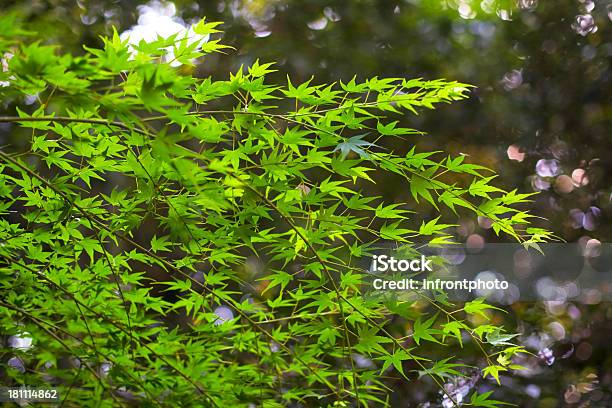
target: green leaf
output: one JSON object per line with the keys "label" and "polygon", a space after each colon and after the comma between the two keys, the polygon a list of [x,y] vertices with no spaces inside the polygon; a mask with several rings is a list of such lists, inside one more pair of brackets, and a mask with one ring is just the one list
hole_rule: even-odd
{"label": "green leaf", "polygon": [[496,330],[492,332],[486,334],[487,343],[491,344],[495,346],[502,346],[506,345],[513,346],[515,345],[509,341],[518,336],[518,334],[511,334],[503,333],[500,328],[496,328]]}
{"label": "green leaf", "polygon": [[482,370],[483,374],[483,378],[485,378],[489,376],[493,377],[498,384],[499,385],[501,385],[499,378],[499,373],[502,372],[507,371],[507,368],[503,366],[497,365],[491,365],[486,367]]}
{"label": "green leaf", "polygon": [[439,330],[431,328],[437,317],[437,315],[435,315],[430,318],[423,323],[420,318],[414,322],[413,331],[413,338],[417,345],[420,345],[420,340],[426,340],[431,342],[440,343],[433,335],[439,333]]}
{"label": "green leaf", "polygon": [[360,135],[354,136],[343,142],[338,144],[333,152],[340,151],[342,159],[344,159],[352,152],[356,153],[360,157],[363,159],[367,159],[371,156],[363,148],[380,147],[372,143],[363,140],[363,137],[367,136],[367,134],[362,134]]}
{"label": "green leaf", "polygon": [[446,323],[442,325],[442,331],[444,335],[451,335],[457,339],[461,347],[463,347],[462,340],[461,330],[463,329],[467,330],[468,328],[462,321],[453,320]]}
{"label": "green leaf", "polygon": [[436,170],[436,167],[431,167],[419,172],[413,172],[410,184],[411,193],[414,199],[418,202],[419,197],[423,197],[426,201],[430,202],[433,206],[437,208],[437,206],[430,192],[437,189],[435,184],[431,182],[431,179]]}
{"label": "green leaf", "polygon": [[385,336],[381,336],[377,335],[377,329],[373,327],[363,327],[359,332],[359,341],[354,347],[355,350],[361,353],[367,354],[380,353],[384,353],[385,351],[383,344],[392,342],[392,340]]}
{"label": "green leaf", "polygon": [[496,408],[502,405],[512,405],[505,402],[489,399],[493,391],[489,391],[481,394],[476,393],[476,392],[471,395],[470,400],[470,404],[477,407]]}
{"label": "green leaf", "polygon": [[413,359],[409,352],[403,349],[398,349],[393,354],[389,354],[376,358],[383,361],[383,365],[380,372],[382,373],[386,371],[391,365],[404,377],[406,377],[402,365],[402,361]]}
{"label": "green leaf", "polygon": [[376,209],[375,216],[379,218],[389,219],[398,218],[404,219],[405,218],[403,214],[408,213],[409,211],[396,208],[402,205],[400,204],[392,204],[385,206],[381,203]]}
{"label": "green leaf", "polygon": [[458,377],[465,376],[461,372],[455,369],[459,367],[468,367],[463,364],[455,363],[450,363],[451,357],[438,361],[436,361],[432,367],[428,369],[418,371],[419,374],[419,378],[428,375],[435,375],[443,381],[447,378]]}
{"label": "green leaf", "polygon": [[154,252],[158,252],[171,251],[171,249],[167,247],[171,245],[171,244],[172,243],[168,242],[169,237],[162,237],[158,239],[155,234],[151,240],[151,248]]}
{"label": "green leaf", "polygon": [[438,222],[441,217],[442,216],[438,216],[438,217],[426,223],[423,221],[421,226],[419,230],[419,234],[424,235],[431,235],[439,233],[444,230],[457,225],[455,224],[438,224]]}
{"label": "green leaf", "polygon": [[479,315],[487,319],[489,318],[485,311],[491,309],[503,311],[503,310],[493,306],[484,303],[484,299],[480,298],[481,299],[475,299],[474,301],[466,302],[463,309],[466,313]]}

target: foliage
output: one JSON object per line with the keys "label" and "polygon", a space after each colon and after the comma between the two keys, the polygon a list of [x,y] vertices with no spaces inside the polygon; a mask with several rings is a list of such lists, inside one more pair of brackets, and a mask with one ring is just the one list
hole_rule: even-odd
{"label": "foliage", "polygon": [[[170,37],[131,48],[116,35],[104,39],[102,48],[87,48],[83,56],[61,54],[56,47],[32,40],[9,16],[0,21],[0,44],[5,70],[0,74],[2,102],[15,108],[15,115],[0,118],[31,130],[31,140],[0,150],[1,330],[5,335],[33,339],[33,348],[3,350],[3,360],[16,355],[28,370],[7,367],[3,380],[10,384],[55,384],[69,405],[220,406],[281,406],[297,401],[308,406],[385,406],[388,400],[389,378],[417,379],[416,374],[430,378],[443,390],[443,378],[460,374],[466,366],[454,358],[435,359],[426,351],[464,344],[467,338],[482,351],[487,365],[479,368],[499,382],[499,374],[513,369],[512,356],[524,350],[510,343],[512,336],[493,324],[472,324],[489,318],[492,308],[479,300],[462,307],[424,297],[418,301],[362,296],[368,278],[359,263],[391,241],[410,249],[414,243],[438,244],[453,241],[441,217],[419,221],[409,202],[388,203],[367,194],[368,187],[390,172],[404,178],[408,197],[435,207],[490,218],[495,231],[531,245],[550,236],[546,231],[526,226],[530,215],[518,208],[530,195],[496,188],[492,172],[465,159],[412,149],[404,156],[379,148],[381,138],[406,142],[417,130],[397,126],[396,116],[465,98],[469,86],[453,81],[372,77],[367,80],[314,85],[313,80],[283,85],[265,83],[274,64],[257,62],[223,80],[193,77],[187,68],[197,58],[227,49],[217,41]],[[217,23],[200,22],[194,32],[205,37],[216,32]],[[472,395],[472,405],[497,406],[486,394]],[[37,102],[26,108],[22,101],[27,97]]]}

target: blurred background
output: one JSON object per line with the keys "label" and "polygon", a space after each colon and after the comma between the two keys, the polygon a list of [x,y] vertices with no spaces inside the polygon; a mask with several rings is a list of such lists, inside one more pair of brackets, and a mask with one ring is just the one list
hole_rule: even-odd
{"label": "blurred background", "polygon": [[[533,222],[554,231],[561,239],[581,245],[612,241],[612,107],[609,102],[612,96],[612,0],[365,0],[345,1],[241,0],[152,2],[129,0],[33,0],[14,3],[0,2],[2,12],[16,11],[50,43],[61,44],[66,52],[83,53],[82,45],[101,46],[100,35],[110,35],[114,26],[123,37],[136,41],[186,30],[194,22],[205,16],[209,21],[223,21],[222,43],[235,47],[225,55],[207,56],[196,66],[196,76],[226,78],[228,73],[257,60],[279,62],[271,80],[284,81],[288,74],[294,84],[314,76],[317,83],[377,76],[443,78],[474,84],[471,99],[403,118],[403,125],[427,132],[427,136],[415,136],[413,141],[386,147],[399,151],[412,147],[470,156],[470,161],[488,166],[497,172],[499,185],[522,192],[539,192],[530,207],[539,218]],[[611,407],[612,355],[608,336],[612,335],[612,306],[596,297],[582,303],[566,301],[518,303],[510,306],[504,324],[523,333],[521,340],[535,355],[524,362],[529,368],[519,376],[504,378],[506,395],[495,396],[522,406],[544,407],[573,406]],[[456,233],[458,240],[477,242],[494,242],[498,240],[486,219],[462,219]],[[411,201],[408,187],[399,180],[391,179],[370,194],[383,195],[390,201]],[[397,406],[414,406],[419,400],[419,387],[404,384],[397,387]],[[2,125],[3,139],[17,137],[10,125]],[[428,217],[431,208],[416,208],[422,217]],[[24,105],[33,104],[35,99],[22,101]],[[13,109],[2,105],[1,111]]]}

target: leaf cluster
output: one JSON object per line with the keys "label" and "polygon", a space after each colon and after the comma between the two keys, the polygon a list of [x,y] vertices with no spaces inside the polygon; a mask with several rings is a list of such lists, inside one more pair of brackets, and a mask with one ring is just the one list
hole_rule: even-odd
{"label": "leaf cluster", "polygon": [[[494,231],[532,245],[549,237],[546,231],[527,227],[530,215],[518,208],[530,195],[496,188],[492,171],[458,157],[412,149],[403,156],[381,147],[383,139],[401,143],[419,131],[399,126],[400,116],[465,98],[470,86],[452,81],[377,77],[330,84],[301,83],[271,84],[265,81],[274,64],[256,62],[221,79],[195,77],[190,66],[194,60],[226,49],[214,37],[217,23],[200,22],[195,28],[202,41],[173,37],[131,47],[116,34],[79,56],[59,53],[58,48],[30,38],[6,15],[0,22],[0,53],[5,69],[0,74],[0,97],[14,111],[0,120],[28,131],[29,139],[0,149],[0,331],[7,336],[33,339],[32,349],[2,349],[3,362],[16,357],[24,369],[7,365],[3,380],[11,384],[55,384],[69,406],[282,406],[297,402],[309,406],[388,406],[388,377],[419,382],[417,375],[425,376],[442,389],[446,377],[460,375],[467,366],[451,358],[437,360],[423,347],[462,347],[467,340],[481,349],[488,363],[483,372],[499,381],[498,373],[513,368],[509,359],[523,349],[510,344],[498,326],[470,324],[470,315],[487,318],[491,308],[479,300],[462,308],[425,299],[395,300],[362,297],[367,272],[359,263],[390,241],[409,247],[417,242],[435,245],[452,242],[451,224],[439,217],[423,222],[412,219],[411,202],[390,203],[366,192],[390,172],[404,179],[414,202],[491,219]],[[472,398],[472,405],[496,406],[483,394]]]}

